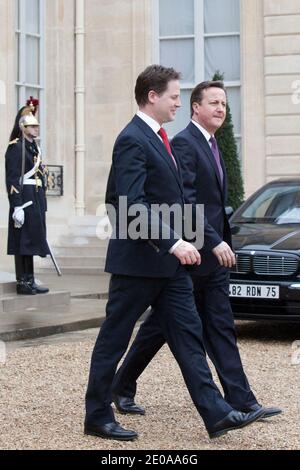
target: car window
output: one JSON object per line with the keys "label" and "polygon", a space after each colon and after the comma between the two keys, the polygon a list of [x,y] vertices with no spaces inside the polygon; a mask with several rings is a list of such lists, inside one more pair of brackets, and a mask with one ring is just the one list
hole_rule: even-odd
{"label": "car window", "polygon": [[300,223],[300,185],[296,184],[292,184],[286,185],[282,184],[280,185],[273,185],[268,187],[260,193],[243,208],[242,212],[238,210],[237,217],[238,221],[234,216],[234,222],[255,222],[266,223],[270,222],[278,224],[291,223]]}
{"label": "car window", "polygon": [[288,209],[278,217],[276,219],[276,224],[293,223],[300,223],[300,207],[296,207]]}

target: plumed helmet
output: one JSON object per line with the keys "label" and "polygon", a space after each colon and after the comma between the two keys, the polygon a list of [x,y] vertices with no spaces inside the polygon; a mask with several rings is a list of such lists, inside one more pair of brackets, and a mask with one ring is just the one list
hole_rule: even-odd
{"label": "plumed helmet", "polygon": [[39,123],[35,116],[30,112],[22,116],[19,122],[19,125],[22,130],[23,127],[30,126],[39,126]]}
{"label": "plumed helmet", "polygon": [[30,126],[39,126],[39,122],[35,116],[39,102],[39,101],[31,96],[30,97],[27,101],[26,106],[22,111],[20,120],[19,121],[19,125],[22,130],[23,127]]}

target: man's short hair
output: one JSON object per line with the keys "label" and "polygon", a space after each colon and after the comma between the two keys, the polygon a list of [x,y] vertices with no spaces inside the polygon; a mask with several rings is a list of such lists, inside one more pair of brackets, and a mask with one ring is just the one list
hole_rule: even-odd
{"label": "man's short hair", "polygon": [[168,84],[171,80],[179,80],[182,75],[173,68],[168,68],[161,65],[150,65],[139,75],[136,82],[135,91],[135,97],[136,101],[139,106],[145,106],[148,102],[148,96],[150,91],[153,90],[159,95],[163,94],[167,90]]}
{"label": "man's short hair", "polygon": [[203,97],[203,91],[213,87],[222,89],[226,94],[226,89],[224,85],[223,81],[204,81],[200,83],[193,89],[190,100],[190,104],[191,116],[193,115],[193,103],[197,103],[201,104]]}

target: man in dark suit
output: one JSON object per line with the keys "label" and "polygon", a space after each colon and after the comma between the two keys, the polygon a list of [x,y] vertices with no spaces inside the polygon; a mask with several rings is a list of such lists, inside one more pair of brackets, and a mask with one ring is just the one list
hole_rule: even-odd
{"label": "man in dark suit", "polygon": [[[174,230],[173,222],[168,226],[152,208],[154,204],[176,205],[183,208],[184,197],[179,164],[172,154],[165,132],[161,127],[163,123],[173,120],[180,103],[179,75],[174,69],[153,65],[140,74],[136,82],[135,93],[139,111],[117,138],[113,152],[113,160],[108,183],[106,201],[115,208],[118,216],[113,235],[109,243],[105,270],[112,274],[106,311],[107,315],[96,342],[92,357],[86,401],[85,433],[109,439],[130,440],[137,438],[136,432],[122,428],[115,420],[111,404],[111,388],[117,365],[126,350],[136,321],[149,306],[154,307],[156,319],[167,342],[180,367],[194,404],[202,417],[210,437],[217,437],[230,430],[243,427],[258,419],[262,414],[260,410],[247,413],[237,412],[223,399],[214,383],[206,361],[202,338],[202,324],[194,303],[191,279],[183,265],[200,264],[200,255],[193,245],[185,241]],[[138,208],[139,215],[144,217],[144,235],[136,237],[130,232],[137,218],[134,213],[135,204]],[[124,202],[122,198],[126,197],[128,221],[125,225],[120,213]]]}
{"label": "man in dark suit", "polygon": [[[215,132],[224,122],[226,115],[226,94],[223,83],[219,82],[203,82],[196,86],[191,95],[191,121],[185,130],[176,135],[172,141],[172,148],[181,165],[185,196],[188,203],[203,204],[206,222],[204,246],[201,252],[202,261],[200,265],[190,267],[196,305],[203,324],[203,337],[205,348],[217,371],[224,393],[225,400],[234,408],[245,412],[262,409],[266,418],[282,412],[277,408],[263,408],[257,401],[250,387],[242,365],[236,341],[236,336],[229,296],[229,268],[235,264],[235,256],[231,247],[231,233],[225,210],[227,186],[226,170],[214,136]],[[163,334],[154,311],[142,325],[130,350],[116,376],[114,383],[114,402],[121,412],[144,414],[144,409],[135,405],[136,380],[157,352],[165,342]]]}

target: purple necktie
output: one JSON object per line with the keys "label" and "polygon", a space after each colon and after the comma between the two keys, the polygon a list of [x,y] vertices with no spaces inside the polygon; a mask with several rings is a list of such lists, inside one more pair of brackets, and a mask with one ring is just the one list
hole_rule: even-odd
{"label": "purple necktie", "polygon": [[213,135],[209,140],[211,144],[211,149],[213,154],[218,168],[221,181],[222,185],[223,185],[224,174],[223,171],[221,164],[219,151],[216,139]]}

